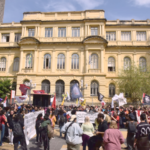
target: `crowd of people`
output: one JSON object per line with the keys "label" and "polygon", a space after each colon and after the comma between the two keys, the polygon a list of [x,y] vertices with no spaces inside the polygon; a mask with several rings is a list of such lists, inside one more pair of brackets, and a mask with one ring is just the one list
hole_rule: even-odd
{"label": "crowd of people", "polygon": [[[37,117],[35,125],[36,133],[36,142],[39,146],[43,146],[44,150],[50,150],[50,140],[55,140],[54,133],[55,125],[58,124],[60,131],[60,138],[64,138],[66,141],[68,150],[79,150],[81,145],[83,146],[83,150],[86,150],[86,146],[90,150],[97,150],[101,147],[106,150],[121,150],[121,144],[125,143],[125,140],[120,130],[118,129],[127,129],[127,135],[126,139],[127,147],[123,149],[134,150],[149,150],[150,148],[149,139],[150,141],[150,108],[145,106],[137,107],[130,106],[124,107],[123,106],[111,108],[111,105],[103,106],[72,106],[66,106],[58,105],[55,109],[50,106],[45,109],[41,107],[37,107],[32,105],[26,105],[24,104],[20,106],[14,104],[9,107],[5,108],[0,104],[0,146],[2,146],[4,141],[9,140],[9,144],[14,145],[14,150],[18,150],[18,145],[22,145],[21,146],[23,150],[27,150],[27,146],[25,138],[24,129],[24,115],[28,113],[43,110],[45,111],[45,115],[39,114]],[[85,118],[85,122],[81,124],[78,119],[77,111],[87,112],[91,114],[96,113],[98,114],[96,119],[94,123],[89,121],[91,120],[87,115]]]}

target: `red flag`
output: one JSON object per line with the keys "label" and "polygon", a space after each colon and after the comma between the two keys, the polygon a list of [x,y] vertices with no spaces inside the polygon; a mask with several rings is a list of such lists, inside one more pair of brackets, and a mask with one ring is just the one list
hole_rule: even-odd
{"label": "red flag", "polygon": [[56,94],[55,94],[52,105],[52,108],[56,109]]}
{"label": "red flag", "polygon": [[5,104],[7,99],[7,94],[4,101]]}

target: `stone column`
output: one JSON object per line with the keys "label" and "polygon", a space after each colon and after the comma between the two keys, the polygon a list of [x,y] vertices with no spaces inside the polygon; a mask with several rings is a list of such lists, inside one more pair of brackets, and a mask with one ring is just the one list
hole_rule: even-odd
{"label": "stone column", "polygon": [[86,69],[85,73],[88,73],[88,68],[89,60],[88,56],[89,58],[88,53],[88,49],[86,47],[86,61],[85,59],[86,63]]}
{"label": "stone column", "polygon": [[34,65],[33,63],[34,67],[34,72],[36,72],[36,67],[37,67],[36,63],[37,57],[37,50],[35,50],[34,53]]}
{"label": "stone column", "polygon": [[24,27],[22,27],[22,37],[24,37]]}
{"label": "stone column", "polygon": [[83,73],[84,60],[83,55],[83,50],[81,50],[80,53],[80,59],[79,57],[80,62],[79,63],[80,73]]}
{"label": "stone column", "polygon": [[65,67],[66,73],[68,73],[70,68],[69,59],[69,48],[67,48],[65,60]]}
{"label": "stone column", "polygon": [[99,25],[99,34],[101,37],[101,25]]}
{"label": "stone column", "polygon": [[[24,38],[26,35],[26,27],[24,27]],[[27,34],[27,36],[28,36],[28,35]]]}
{"label": "stone column", "polygon": [[[120,52],[116,55],[118,55],[118,72],[120,68],[121,69],[122,66],[120,65],[122,64],[120,58],[120,54],[121,56]],[[116,70],[116,67],[115,68]]]}
{"label": "stone column", "polygon": [[104,53],[103,55],[104,51],[102,48],[101,53],[101,73],[105,72],[104,71],[104,66],[103,68],[104,64],[104,59],[103,61]]}
{"label": "stone column", "polygon": [[22,62],[24,61],[23,56],[23,50],[19,50],[21,51],[20,54],[20,60],[19,71],[21,74],[22,66]]}
{"label": "stone column", "polygon": [[52,68],[52,73],[54,73],[56,69],[57,63],[57,59],[55,57],[55,49],[53,49],[52,54],[52,60],[51,64]]}
{"label": "stone column", "polygon": [[[41,58],[42,56],[42,52],[43,51],[39,50],[39,54],[38,65],[38,71],[40,74],[41,70],[41,68],[42,64],[41,66],[42,62]],[[43,59],[43,61],[44,61],[44,60]]]}
{"label": "stone column", "polygon": [[85,25],[85,38],[87,35],[87,25]]}
{"label": "stone column", "polygon": [[136,65],[137,65],[136,52],[134,52],[133,55],[133,60],[135,64]]}
{"label": "stone column", "polygon": [[9,74],[10,66],[10,55],[11,55],[9,51],[9,53],[6,61],[7,65],[6,63],[7,66],[6,71],[7,69],[7,74]]}

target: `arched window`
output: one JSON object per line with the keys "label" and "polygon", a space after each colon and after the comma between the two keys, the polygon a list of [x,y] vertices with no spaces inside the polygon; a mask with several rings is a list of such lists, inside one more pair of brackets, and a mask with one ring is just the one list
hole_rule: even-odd
{"label": "arched window", "polygon": [[64,81],[60,80],[56,81],[56,92],[55,90],[56,94],[56,100],[60,102],[63,100],[62,94],[64,94],[65,90],[65,85]]}
{"label": "arched window", "polygon": [[92,54],[91,57],[91,64],[90,62],[91,66],[91,69],[98,69],[98,55],[96,54]]}
{"label": "arched window", "polygon": [[97,94],[99,90],[99,84],[95,81],[94,80],[91,84],[91,96],[97,96]]}
{"label": "arched window", "polygon": [[65,58],[64,54],[60,54],[58,55],[57,64],[57,69],[65,69]]}
{"label": "arched window", "polygon": [[113,57],[109,57],[108,60],[108,71],[112,72],[115,71],[115,59]]}
{"label": "arched window", "polygon": [[28,54],[27,56],[26,54],[26,62],[25,67],[28,68],[32,68],[32,54]]}
{"label": "arched window", "polygon": [[44,69],[50,69],[51,67],[51,55],[49,54],[45,54],[44,57]]}
{"label": "arched window", "polygon": [[72,55],[72,59],[71,68],[74,69],[79,69],[79,58],[78,54],[74,54]]}
{"label": "arched window", "polygon": [[144,57],[140,57],[139,62],[139,66],[142,72],[146,72],[146,66],[147,68],[146,59]]}
{"label": "arched window", "polygon": [[4,57],[2,57],[0,61],[0,71],[6,71],[6,58]]}
{"label": "arched window", "polygon": [[[71,89],[73,85],[77,84],[79,88],[79,82],[76,80],[72,80],[70,83],[70,97],[71,95]],[[71,97],[71,101],[76,101],[76,99],[72,99]]]}
{"label": "arched window", "polygon": [[17,57],[14,59],[13,70],[14,71],[19,71],[19,57]]}
{"label": "arched window", "polygon": [[[24,80],[24,84],[27,86],[30,86],[30,81],[28,80]],[[30,95],[30,89],[27,90],[27,95]]]}
{"label": "arched window", "polygon": [[124,60],[124,70],[128,70],[131,66],[131,61],[129,57],[125,57]]}
{"label": "arched window", "polygon": [[114,84],[110,84],[109,87],[109,97],[113,97],[115,94],[115,85]]}
{"label": "arched window", "polygon": [[50,93],[50,82],[48,80],[44,80],[43,82],[42,80],[42,90],[46,91],[44,92],[46,93]]}

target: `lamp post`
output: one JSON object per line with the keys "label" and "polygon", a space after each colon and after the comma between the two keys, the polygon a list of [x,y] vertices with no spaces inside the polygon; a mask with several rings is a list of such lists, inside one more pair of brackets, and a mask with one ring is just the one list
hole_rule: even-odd
{"label": "lamp post", "polygon": [[31,90],[35,88],[36,88],[36,83],[32,84],[32,80],[29,81],[31,82],[26,83],[26,87],[27,85],[30,89],[29,90],[29,105],[31,102]]}

